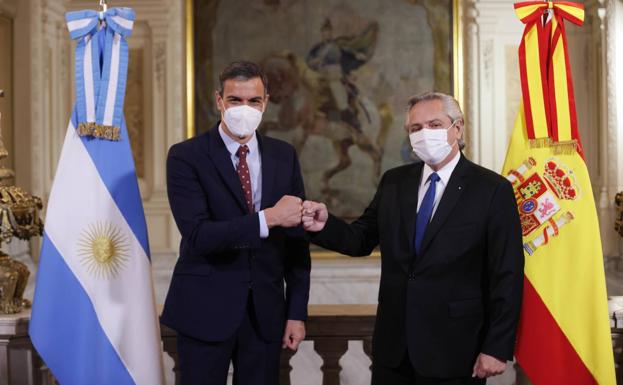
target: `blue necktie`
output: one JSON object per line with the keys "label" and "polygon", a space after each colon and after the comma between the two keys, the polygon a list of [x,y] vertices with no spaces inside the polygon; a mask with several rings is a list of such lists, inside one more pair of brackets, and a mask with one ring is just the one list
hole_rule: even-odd
{"label": "blue necktie", "polygon": [[435,200],[436,190],[436,183],[441,179],[437,173],[433,173],[428,177],[429,187],[425,194],[416,217],[415,240],[415,246],[416,254],[419,254],[420,249],[427,225],[430,221],[432,214]]}

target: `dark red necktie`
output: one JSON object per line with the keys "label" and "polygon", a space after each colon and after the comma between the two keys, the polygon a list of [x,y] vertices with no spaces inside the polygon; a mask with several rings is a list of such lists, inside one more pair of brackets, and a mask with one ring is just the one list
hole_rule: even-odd
{"label": "dark red necktie", "polygon": [[236,153],[239,159],[237,167],[237,171],[241,184],[246,202],[250,213],[254,213],[251,179],[250,181],[250,173],[249,168],[247,162],[247,154],[249,153],[249,149],[247,145],[241,145]]}

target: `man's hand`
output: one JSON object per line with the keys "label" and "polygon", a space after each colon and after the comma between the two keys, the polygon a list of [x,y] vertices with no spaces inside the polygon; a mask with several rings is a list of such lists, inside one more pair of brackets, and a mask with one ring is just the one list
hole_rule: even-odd
{"label": "man's hand", "polygon": [[297,226],[301,223],[302,209],[302,199],[294,196],[284,195],[273,207],[263,210],[268,228],[272,228],[277,226],[286,227],[293,227]]}
{"label": "man's hand", "polygon": [[305,231],[318,232],[322,230],[325,226],[328,219],[328,211],[326,205],[322,203],[318,203],[313,201],[305,201],[303,204],[303,215],[302,220]]}
{"label": "man's hand", "polygon": [[507,362],[499,360],[496,358],[483,353],[480,353],[478,357],[474,366],[472,377],[486,378],[497,375],[502,374],[506,369]]}
{"label": "man's hand", "polygon": [[287,320],[283,340],[282,348],[285,349],[286,347],[294,351],[298,349],[300,342],[304,340],[306,334],[305,325],[303,321],[295,320]]}

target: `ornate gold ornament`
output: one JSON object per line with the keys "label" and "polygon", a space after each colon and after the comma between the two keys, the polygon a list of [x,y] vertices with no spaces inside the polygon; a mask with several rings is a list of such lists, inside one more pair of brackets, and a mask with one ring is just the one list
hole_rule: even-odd
{"label": "ornate gold ornament", "polygon": [[616,215],[615,224],[615,231],[617,231],[622,238],[623,236],[623,191],[620,192],[615,195],[615,199]]}
{"label": "ornate gold ornament", "polygon": [[79,136],[88,136],[100,139],[106,139],[112,141],[120,141],[120,129],[119,127],[96,124],[95,122],[84,123],[80,123],[78,127],[78,132]]}
{"label": "ornate gold ornament", "polygon": [[[13,171],[4,167],[4,159],[8,157],[8,152],[4,145],[1,133],[1,123],[0,126],[0,243],[9,243],[14,237],[28,241],[31,237],[43,235],[43,224],[38,214],[42,208],[42,202],[40,198],[31,195],[19,187],[12,185],[14,175]],[[22,297],[24,293],[30,273],[23,263],[14,260],[0,250],[0,311],[7,314],[18,313],[24,307],[30,307],[30,301]],[[0,97],[4,95],[0,89]]]}

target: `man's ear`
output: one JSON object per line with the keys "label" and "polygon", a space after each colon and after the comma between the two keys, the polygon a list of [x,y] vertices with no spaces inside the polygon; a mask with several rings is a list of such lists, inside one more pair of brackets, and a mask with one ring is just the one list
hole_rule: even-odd
{"label": "man's ear", "polygon": [[215,91],[215,98],[216,106],[219,111],[221,111],[223,103],[222,102],[222,97],[219,91]]}
{"label": "man's ear", "polygon": [[263,109],[262,113],[266,112],[270,99],[270,95],[267,93],[264,98]]}
{"label": "man's ear", "polygon": [[458,135],[456,136],[460,139],[464,138],[463,137],[464,131],[464,123],[462,119],[460,119],[455,123],[455,127],[457,127],[458,131]]}

